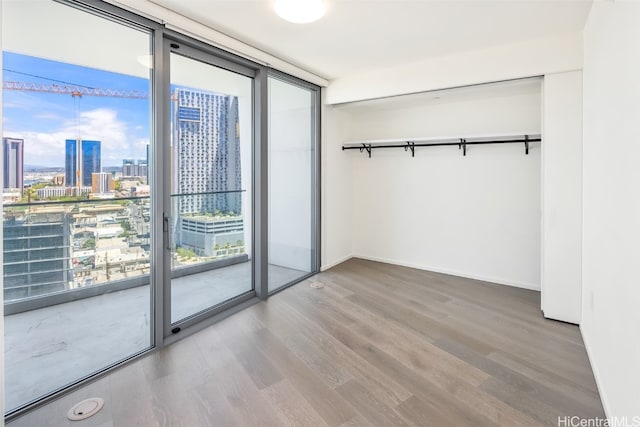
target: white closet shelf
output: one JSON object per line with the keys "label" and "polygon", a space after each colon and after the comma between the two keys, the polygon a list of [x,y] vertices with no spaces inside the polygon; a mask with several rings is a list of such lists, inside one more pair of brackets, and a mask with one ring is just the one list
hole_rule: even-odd
{"label": "white closet shelf", "polygon": [[466,157],[466,145],[473,145],[497,144],[512,143],[519,143],[524,144],[525,154],[529,155],[529,143],[541,142],[542,138],[540,132],[523,132],[522,133],[494,134],[456,136],[411,138],[352,141],[346,142],[342,145],[342,150],[360,150],[360,152],[367,152],[370,158],[373,149],[388,148],[404,148],[406,152],[410,150],[413,158],[415,155],[415,147],[446,146],[458,146]]}

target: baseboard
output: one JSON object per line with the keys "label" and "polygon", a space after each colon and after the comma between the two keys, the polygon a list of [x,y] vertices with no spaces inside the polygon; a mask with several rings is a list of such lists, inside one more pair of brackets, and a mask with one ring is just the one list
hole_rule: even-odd
{"label": "baseboard", "polygon": [[488,282],[503,285],[520,288],[537,291],[541,290],[540,285],[508,281],[499,278],[477,275],[465,272],[456,271],[443,269],[431,266],[410,263],[378,257],[373,257],[360,254],[353,254],[353,258],[359,258],[372,261],[380,262],[402,266],[412,268],[450,275]]}
{"label": "baseboard", "polygon": [[327,264],[323,265],[320,269],[321,271],[325,271],[354,257],[351,254],[346,256]]}
{"label": "baseboard", "polygon": [[588,340],[587,335],[584,330],[584,326],[581,324],[579,327],[588,358],[594,377],[601,402],[602,403],[606,418],[609,419],[612,415],[609,409],[608,399],[607,399],[602,386],[601,378],[590,349],[589,338]]}

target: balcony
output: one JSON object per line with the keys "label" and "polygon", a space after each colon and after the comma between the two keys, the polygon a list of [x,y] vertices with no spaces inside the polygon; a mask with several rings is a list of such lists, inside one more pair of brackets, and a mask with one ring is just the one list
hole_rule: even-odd
{"label": "balcony", "polygon": [[[150,348],[152,332],[149,235],[141,231],[148,230],[148,198],[133,198],[114,204],[114,200],[50,203],[27,206],[5,206],[5,229],[12,229],[5,236],[5,258],[24,268],[5,275],[5,388],[6,409],[10,411]],[[196,255],[194,250],[172,251],[172,319],[180,319],[222,303],[252,290],[252,260],[246,253],[236,250],[228,244],[210,246],[214,256]],[[295,281],[306,275],[304,271],[269,264],[270,289]],[[55,258],[62,267],[57,272],[61,280],[43,279],[37,267],[40,262],[51,262],[51,254],[39,261],[37,254],[40,249],[49,251],[54,246],[60,253]],[[102,228],[112,228],[118,223],[122,231],[98,232]],[[31,254],[22,262],[16,258],[15,253]],[[48,231],[43,241],[44,227],[46,223]],[[60,244],[50,245],[52,239],[57,239]],[[51,234],[51,223],[58,232]]]}

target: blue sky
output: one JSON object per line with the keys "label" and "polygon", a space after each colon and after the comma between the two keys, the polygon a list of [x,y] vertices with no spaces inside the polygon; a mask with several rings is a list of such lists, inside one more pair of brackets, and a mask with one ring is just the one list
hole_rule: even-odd
{"label": "blue sky", "polygon": [[[150,123],[149,100],[90,96],[84,96],[75,101],[72,95],[6,90],[3,96],[3,136],[25,139],[24,165],[53,166],[64,167],[64,143],[66,139],[77,138],[101,140],[102,166],[121,166],[123,158],[146,158],[146,145],[150,139]],[[47,84],[68,84],[94,88],[150,91],[150,81],[141,78],[7,52],[3,52],[3,80]]]}

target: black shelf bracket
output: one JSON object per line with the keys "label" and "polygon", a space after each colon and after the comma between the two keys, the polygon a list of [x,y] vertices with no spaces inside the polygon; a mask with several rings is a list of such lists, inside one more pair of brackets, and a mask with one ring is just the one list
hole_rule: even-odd
{"label": "black shelf bracket", "polygon": [[525,154],[528,155],[529,153],[529,136],[527,135],[525,135],[525,139],[524,143],[525,147]]}
{"label": "black shelf bracket", "polygon": [[405,148],[404,146],[405,152],[411,149],[412,157],[415,157],[415,143],[408,141],[406,144]]}
{"label": "black shelf bracket", "polygon": [[463,152],[463,156],[466,156],[466,148],[467,142],[466,144],[466,139],[460,139],[460,143],[458,145],[459,151],[462,147]]}
{"label": "black shelf bracket", "polygon": [[[370,158],[371,158],[372,147],[371,144],[367,144],[363,143],[362,146],[361,148],[360,146],[360,150],[361,154],[365,149],[367,151],[369,159]],[[344,150],[344,147],[343,148]]]}

